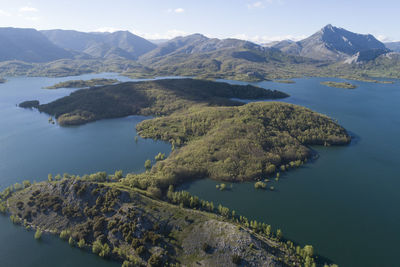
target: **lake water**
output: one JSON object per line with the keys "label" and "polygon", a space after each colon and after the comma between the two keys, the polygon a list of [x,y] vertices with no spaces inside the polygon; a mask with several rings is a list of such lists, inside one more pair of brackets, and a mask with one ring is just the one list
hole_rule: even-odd
{"label": "lake water", "polygon": [[[74,79],[89,79],[98,77],[115,78],[121,81],[127,81],[131,79],[113,74],[97,74],[63,78],[8,78],[8,82],[0,85],[0,189],[24,180],[46,180],[48,173],[66,173],[82,175],[100,171],[114,173],[116,169],[126,172],[144,172],[144,160],[149,159],[154,160],[154,156],[160,152],[169,154],[171,148],[169,144],[140,138],[135,142],[135,124],[147,118],[142,116],[133,116],[117,119],[103,120],[77,127],[64,128],[48,123],[49,116],[33,110],[19,108],[15,105],[26,100],[39,100],[42,104],[72,93],[73,89],[46,90],[41,88],[63,81]],[[37,243],[33,238],[34,233],[25,231],[21,227],[12,225],[8,218],[0,215],[0,266],[121,266],[117,263],[111,263],[77,249],[71,249],[67,243],[46,235],[43,242]]]}
{"label": "lake water", "polygon": [[257,83],[266,88],[277,89],[288,93],[292,96],[283,101],[305,106],[334,118],[355,136],[351,145],[343,147],[314,147],[320,156],[318,160],[299,169],[285,173],[278,182],[271,182],[276,188],[275,192],[255,190],[252,183],[234,184],[232,190],[221,192],[215,189],[216,182],[204,179],[185,186],[186,190],[204,199],[220,203],[250,218],[271,224],[275,229],[280,228],[286,237],[302,244],[312,244],[318,252],[342,266],[399,266],[398,258],[400,239],[400,174],[399,170],[400,158],[400,91],[399,80],[394,84],[378,84],[352,81],[359,88],[352,90],[326,87],[319,83],[328,80],[341,81],[338,79],[306,78],[295,80],[296,84],[280,84],[269,82]]}
{"label": "lake water", "polygon": [[[335,118],[356,137],[351,145],[343,147],[315,147],[320,159],[299,169],[285,173],[278,183],[274,181],[275,191],[256,191],[252,183],[234,184],[232,190],[221,192],[215,189],[216,182],[206,179],[184,185],[185,189],[205,199],[220,203],[252,219],[263,221],[283,230],[285,237],[303,244],[312,244],[318,252],[342,266],[398,266],[397,257],[400,239],[399,213],[400,195],[400,175],[398,169],[400,158],[400,89],[398,80],[395,84],[380,84],[355,82],[359,87],[354,90],[331,88],[318,84],[322,81],[339,79],[305,78],[295,80],[296,84],[284,84],[263,82],[256,85],[287,92],[292,96],[283,101],[302,105]],[[83,174],[98,171],[113,172],[118,169],[128,172],[139,172],[144,170],[144,160],[151,159],[159,152],[169,153],[171,147],[166,143],[140,139],[135,143],[135,124],[146,118],[134,116],[125,118],[100,121],[77,127],[62,128],[48,123],[48,116],[39,112],[17,108],[15,104],[27,100],[37,99],[44,103],[70,93],[72,89],[44,90],[40,88],[62,81],[73,79],[88,79],[97,77],[114,78],[124,81],[130,80],[111,73],[64,78],[10,78],[8,83],[0,85],[0,189],[25,179],[45,180],[48,173],[62,173]],[[27,232],[21,227],[12,225],[8,218],[0,215],[0,266],[121,266],[77,249],[70,248],[68,244],[54,237],[45,234],[43,242],[36,242],[33,238],[33,232]]]}

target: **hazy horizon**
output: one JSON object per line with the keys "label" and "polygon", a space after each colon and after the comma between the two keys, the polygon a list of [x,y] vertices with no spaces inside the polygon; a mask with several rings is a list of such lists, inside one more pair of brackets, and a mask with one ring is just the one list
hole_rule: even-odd
{"label": "hazy horizon", "polygon": [[306,2],[295,0],[266,0],[256,1],[252,0],[226,1],[215,2],[207,0],[200,3],[180,0],[168,1],[151,0],[146,2],[133,0],[101,1],[60,1],[16,0],[12,2],[3,1],[0,10],[0,27],[34,28],[40,30],[57,29],[74,30],[86,32],[110,32],[120,30],[127,30],[135,34],[148,39],[167,39],[196,33],[200,33],[212,38],[237,38],[262,43],[287,39],[300,40],[314,33],[324,26],[329,24],[355,32],[365,34],[372,34],[378,39],[383,42],[400,40],[400,34],[396,28],[396,18],[400,3],[393,0],[385,0],[377,7],[375,1],[349,1],[340,0],[330,3],[326,1],[312,0]]}

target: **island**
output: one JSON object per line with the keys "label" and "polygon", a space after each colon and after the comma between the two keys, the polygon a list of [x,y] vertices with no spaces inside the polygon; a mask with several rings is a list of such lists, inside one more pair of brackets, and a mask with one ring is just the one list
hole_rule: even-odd
{"label": "island", "polygon": [[0,78],[0,84],[5,83],[7,80],[3,78]]}
{"label": "island", "polygon": [[296,82],[292,80],[274,80],[274,82],[280,83],[293,84]]}
{"label": "island", "polygon": [[87,80],[72,80],[58,83],[54,85],[43,88],[46,89],[50,89],[69,88],[86,88],[98,86],[102,86],[115,84],[119,82],[117,79],[93,78],[95,79]]}
{"label": "island", "polygon": [[43,104],[38,107],[39,111],[55,116],[59,124],[63,126],[72,125],[78,125],[101,119],[122,117],[131,115],[164,116],[177,112],[187,110],[196,106],[236,106],[245,104],[231,98],[249,100],[277,99],[288,97],[286,93],[266,89],[249,85],[244,86],[203,80],[189,79],[164,79],[160,80],[137,82],[127,82],[118,84],[75,91],[68,96],[62,98],[47,104]]}
{"label": "island", "polygon": [[340,88],[349,89],[353,89],[357,88],[357,86],[347,82],[339,82],[328,81],[324,82],[321,82],[322,85],[325,85],[329,87]]}
{"label": "island", "polygon": [[122,172],[116,172],[113,176],[100,172],[80,177],[67,174],[63,176],[49,177],[48,181],[32,184],[28,181],[6,188],[0,195],[0,213],[9,214],[12,222],[21,225],[29,230],[35,230],[31,237],[40,240],[43,234],[52,234],[57,235],[74,247],[90,251],[104,258],[120,261],[124,267],[133,266],[191,266],[199,264],[203,266],[302,266],[306,263],[311,265],[318,260],[311,245],[299,246],[284,238],[281,229],[274,230],[269,224],[248,219],[223,206],[203,200],[184,191],[174,191],[173,187],[169,187],[165,192],[153,187],[152,191],[144,191],[125,185]]}

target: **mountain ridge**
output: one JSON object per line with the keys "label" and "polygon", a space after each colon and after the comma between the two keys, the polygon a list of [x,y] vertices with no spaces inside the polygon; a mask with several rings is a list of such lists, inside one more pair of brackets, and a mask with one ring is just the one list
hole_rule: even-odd
{"label": "mountain ridge", "polygon": [[344,60],[353,55],[359,52],[363,52],[367,50],[380,49],[382,53],[390,52],[383,43],[379,41],[371,34],[359,34],[340,28],[328,24],[320,30],[312,35],[300,41],[285,46],[280,43],[276,44],[275,47],[279,48],[279,45],[281,45],[280,49],[284,52],[295,55],[298,55],[320,60],[339,61]]}
{"label": "mountain ridge", "polygon": [[56,29],[54,30],[49,30],[41,31],[51,42],[65,49],[78,51],[89,55],[95,58],[105,58],[120,57],[133,60],[157,47],[156,45],[147,40],[128,31],[117,31],[112,33],[82,32],[71,30],[62,30]]}
{"label": "mountain ridge", "polygon": [[0,30],[0,61],[15,60],[19,60],[29,62],[48,62],[64,58],[69,59],[74,57],[74,53],[66,50],[55,45],[50,41],[41,33],[35,29],[25,28],[1,27]]}

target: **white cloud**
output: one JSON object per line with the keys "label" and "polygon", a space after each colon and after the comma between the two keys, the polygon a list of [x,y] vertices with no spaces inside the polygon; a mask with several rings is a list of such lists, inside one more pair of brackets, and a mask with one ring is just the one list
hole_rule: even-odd
{"label": "white cloud", "polygon": [[19,12],[38,12],[38,9],[30,6],[23,6],[25,7],[21,7],[19,10]]}
{"label": "white cloud", "polygon": [[4,16],[8,17],[12,15],[11,14],[5,11],[0,9],[0,16]]}
{"label": "white cloud", "polygon": [[266,7],[267,5],[272,4],[282,4],[284,3],[283,0],[260,0],[262,1],[258,1],[252,2],[247,4],[247,8],[250,9],[262,9]]}
{"label": "white cloud", "polygon": [[389,42],[393,41],[392,39],[384,35],[377,35],[376,37],[379,41],[384,42]]}
{"label": "white cloud", "polygon": [[265,6],[263,2],[262,1],[258,1],[253,3],[247,4],[248,9],[256,9],[265,8]]}
{"label": "white cloud", "polygon": [[249,36],[245,34],[236,34],[238,35],[234,35],[233,38],[242,39],[242,40],[246,40],[257,43],[261,44],[276,41],[288,40],[297,41],[304,39],[307,36],[303,35],[296,36],[292,35],[272,36],[257,36],[259,35],[253,36]]}
{"label": "white cloud", "polygon": [[178,13],[183,13],[186,11],[182,8],[178,8],[174,9],[168,9],[167,12],[170,13],[175,13],[180,14]]}
{"label": "white cloud", "polygon": [[181,30],[173,29],[171,30],[169,30],[163,33],[144,33],[137,31],[133,30],[132,32],[137,35],[147,39],[171,39],[180,36],[185,36],[190,34],[186,32]]}

